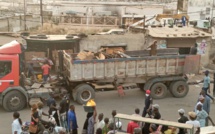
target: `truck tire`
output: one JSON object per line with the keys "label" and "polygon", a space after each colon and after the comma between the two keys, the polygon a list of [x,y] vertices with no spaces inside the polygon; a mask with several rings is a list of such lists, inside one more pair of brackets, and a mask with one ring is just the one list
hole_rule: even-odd
{"label": "truck tire", "polygon": [[94,99],[95,97],[95,92],[94,90],[90,85],[86,84],[80,84],[82,85],[78,85],[76,88],[76,93],[77,97],[76,99],[79,104],[86,104],[90,99]]}
{"label": "truck tire", "polygon": [[167,93],[167,86],[164,84],[159,82],[154,84],[153,84],[151,88],[151,94],[152,98],[157,99],[161,99],[165,97]]}
{"label": "truck tire", "polygon": [[18,111],[24,108],[25,107],[27,102],[26,103],[26,98],[21,92],[17,91],[11,91],[7,93],[4,97],[3,102],[3,106],[5,110],[10,112],[14,111]]}
{"label": "truck tire", "polygon": [[187,81],[177,81],[173,83],[171,89],[170,87],[171,93],[172,93],[174,97],[178,98],[182,98],[182,97],[186,96],[189,91],[189,87],[187,83],[185,82]]}

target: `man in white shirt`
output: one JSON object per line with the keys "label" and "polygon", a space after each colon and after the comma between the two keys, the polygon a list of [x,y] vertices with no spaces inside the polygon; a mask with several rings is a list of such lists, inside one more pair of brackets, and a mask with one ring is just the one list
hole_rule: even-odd
{"label": "man in white shirt", "polygon": [[103,117],[104,116],[103,113],[100,113],[98,117],[97,130],[99,128],[104,129],[102,128],[106,125],[105,124]]}
{"label": "man in white shirt", "polygon": [[22,123],[22,122],[20,118],[19,119],[20,114],[18,112],[14,112],[13,116],[14,118],[14,120],[12,124],[12,134],[21,134],[22,132],[22,127],[21,129]]}
{"label": "man in white shirt", "polygon": [[[186,124],[190,124],[194,126],[194,132],[192,133],[196,133],[196,132],[200,133],[200,125],[199,121],[196,120],[196,116],[197,117],[195,112],[190,112],[188,113],[189,117],[190,120],[186,122]],[[187,130],[187,133],[190,134],[190,130]]]}

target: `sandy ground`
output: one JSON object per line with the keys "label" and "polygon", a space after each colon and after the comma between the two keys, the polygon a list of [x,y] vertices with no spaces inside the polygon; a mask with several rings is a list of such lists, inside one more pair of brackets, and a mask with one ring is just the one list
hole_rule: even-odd
{"label": "sandy ground", "polygon": [[[111,111],[116,109],[118,113],[133,114],[135,108],[139,108],[142,114],[142,112],[144,104],[144,98],[145,100],[144,94],[145,93],[140,90],[136,89],[137,90],[127,90],[125,91],[126,95],[125,97],[118,97],[117,91],[97,92],[96,94],[96,98],[95,100],[97,104],[97,109],[98,113],[103,113],[105,118],[106,117],[111,117]],[[177,121],[178,117],[179,117],[178,114],[177,110],[181,108],[185,109],[186,113],[193,110],[197,100],[199,92],[201,91],[201,86],[203,85],[199,85],[199,87],[192,85],[191,87],[190,85],[190,90],[187,96],[183,98],[176,98],[172,97],[169,93],[165,99],[158,100],[154,100],[154,104],[156,103],[160,105],[160,109],[161,115],[163,119],[173,121]],[[4,110],[1,106],[0,111],[0,134],[11,134],[11,124],[13,120],[12,115],[14,113],[4,111]],[[75,104],[79,128],[79,132],[80,134],[85,120],[86,114],[82,106],[77,104],[77,103],[72,101],[72,104]],[[20,110],[21,118],[24,121],[29,121],[30,119],[30,108],[27,108],[21,111]],[[215,104],[211,103],[211,110],[210,114],[211,118],[215,121]],[[126,130],[127,122],[127,121],[122,120],[124,130],[125,128]],[[46,106],[43,110],[47,113],[48,109]],[[201,78],[201,76],[199,77],[200,76],[194,78],[197,79]]]}

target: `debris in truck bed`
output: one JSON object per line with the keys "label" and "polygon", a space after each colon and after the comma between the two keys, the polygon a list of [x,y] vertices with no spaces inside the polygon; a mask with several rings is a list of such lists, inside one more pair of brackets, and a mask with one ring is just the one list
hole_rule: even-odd
{"label": "debris in truck bed", "polygon": [[129,56],[124,53],[124,49],[120,47],[116,48],[102,48],[97,52],[92,52],[87,50],[81,51],[83,52],[78,53],[77,57],[79,58],[77,59],[84,60],[88,60],[97,59],[101,60],[105,59],[118,58],[130,58],[130,56]]}

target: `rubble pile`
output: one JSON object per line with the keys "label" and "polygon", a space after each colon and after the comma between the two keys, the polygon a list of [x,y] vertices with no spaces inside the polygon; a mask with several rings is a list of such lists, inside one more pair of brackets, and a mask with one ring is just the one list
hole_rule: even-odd
{"label": "rubble pile", "polygon": [[126,51],[122,48],[120,47],[117,48],[102,48],[98,51],[97,52],[93,52],[86,50],[82,51],[78,53],[77,58],[80,60],[90,60],[95,59],[102,60],[106,59],[119,58],[130,58],[130,56],[125,54],[124,52]]}

